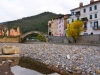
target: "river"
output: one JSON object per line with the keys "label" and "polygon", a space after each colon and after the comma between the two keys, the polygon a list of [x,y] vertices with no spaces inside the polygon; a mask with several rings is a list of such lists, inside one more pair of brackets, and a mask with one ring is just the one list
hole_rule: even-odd
{"label": "river", "polygon": [[50,69],[44,64],[41,63],[35,60],[28,58],[23,58],[25,57],[21,58],[20,59],[19,64],[15,66],[11,67],[10,66],[9,64],[11,64],[7,61],[2,64],[0,64],[0,75],[61,75],[59,74],[54,71]]}
{"label": "river", "polygon": [[54,73],[56,72],[52,70],[47,68],[47,66],[37,61],[33,60],[29,58],[23,58],[25,57],[21,58],[20,59],[19,64],[15,66],[11,67],[11,70],[14,75],[61,75],[57,73]]}
{"label": "river", "polygon": [[[11,70],[14,75],[45,75],[43,74],[42,74],[36,71],[22,67],[18,66],[13,66],[15,67],[11,67]],[[53,73],[51,74],[44,74],[47,75],[60,75],[57,73]],[[42,67],[41,69],[43,69]]]}

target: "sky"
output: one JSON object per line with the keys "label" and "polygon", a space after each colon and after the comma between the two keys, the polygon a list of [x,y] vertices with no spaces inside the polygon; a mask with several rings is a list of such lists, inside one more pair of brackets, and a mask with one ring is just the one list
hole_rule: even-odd
{"label": "sky", "polygon": [[[15,75],[44,75],[42,74],[41,74],[33,70],[25,68],[18,66],[15,66],[11,67],[11,72]],[[56,73],[52,73],[54,74],[49,74],[52,75],[60,75]]]}
{"label": "sky", "polygon": [[83,5],[89,4],[90,2],[90,0],[0,0],[0,23],[4,22],[9,21],[20,19],[24,17],[33,16],[39,14],[43,12],[48,12],[46,11],[51,12],[58,14],[70,14],[70,10],[74,8],[78,7],[80,2],[83,2]]}

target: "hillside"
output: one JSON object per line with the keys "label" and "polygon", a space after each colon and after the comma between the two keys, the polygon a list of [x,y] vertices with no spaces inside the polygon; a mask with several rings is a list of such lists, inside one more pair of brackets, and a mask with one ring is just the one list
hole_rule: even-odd
{"label": "hillside", "polygon": [[46,33],[47,31],[47,24],[48,20],[52,20],[50,19],[54,18],[58,16],[58,14],[56,14],[49,12],[45,12],[34,16],[27,17],[17,20],[5,22],[5,23],[8,27],[9,28],[13,27],[14,26],[19,26],[21,29],[22,33],[27,33],[25,32],[34,31],[32,30],[36,31],[34,30],[44,32]]}

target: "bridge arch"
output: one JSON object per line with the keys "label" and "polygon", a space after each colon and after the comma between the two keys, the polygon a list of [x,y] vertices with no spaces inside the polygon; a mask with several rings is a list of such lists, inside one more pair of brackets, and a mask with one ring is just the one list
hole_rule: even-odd
{"label": "bridge arch", "polygon": [[44,36],[46,39],[46,35],[44,33],[37,31],[31,31],[29,32],[28,32],[20,36],[20,42],[23,42],[28,35],[35,34],[40,34]]}

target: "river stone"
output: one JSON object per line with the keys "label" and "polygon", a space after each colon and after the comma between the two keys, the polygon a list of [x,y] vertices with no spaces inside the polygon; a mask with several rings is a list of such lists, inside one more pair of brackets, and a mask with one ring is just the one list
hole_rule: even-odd
{"label": "river stone", "polygon": [[96,72],[98,74],[100,74],[100,69],[97,69]]}
{"label": "river stone", "polygon": [[2,59],[0,59],[0,64],[2,64]]}
{"label": "river stone", "polygon": [[70,55],[67,55],[67,59],[70,59]]}
{"label": "river stone", "polygon": [[13,46],[15,50],[15,54],[20,54],[20,51],[18,47],[14,46]]}
{"label": "river stone", "polygon": [[0,46],[0,56],[2,53],[2,48]]}
{"label": "river stone", "polygon": [[19,54],[19,48],[15,46],[4,46],[3,49],[3,54]]}

